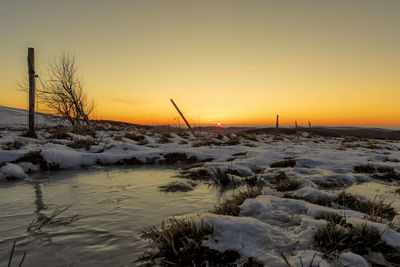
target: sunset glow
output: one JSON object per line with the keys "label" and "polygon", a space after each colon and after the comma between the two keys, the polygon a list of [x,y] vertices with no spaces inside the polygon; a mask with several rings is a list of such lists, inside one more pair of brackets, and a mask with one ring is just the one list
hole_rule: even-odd
{"label": "sunset glow", "polygon": [[0,52],[0,106],[27,108],[27,94],[17,91],[17,83],[26,79],[26,47],[33,46],[36,50],[36,63],[39,76],[45,72],[47,60],[53,55],[66,51],[74,53],[89,95],[96,101],[97,108],[93,118],[113,120],[144,124],[177,124],[177,113],[168,99],[174,99],[191,124],[196,125],[202,124],[215,125],[221,121],[225,124],[273,124],[278,113],[281,125],[292,125],[296,119],[300,125],[310,121],[315,125],[367,125],[400,124],[399,100],[400,96],[400,52],[399,18],[400,1],[249,1],[76,1],[27,1],[23,6],[16,1],[6,0],[0,3],[0,30],[2,45]]}

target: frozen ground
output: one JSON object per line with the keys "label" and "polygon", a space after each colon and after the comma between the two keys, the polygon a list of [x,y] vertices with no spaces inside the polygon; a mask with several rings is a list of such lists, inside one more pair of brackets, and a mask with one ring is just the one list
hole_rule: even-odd
{"label": "frozen ground", "polygon": [[[399,180],[385,177],[386,172],[372,174],[354,171],[356,166],[369,166],[375,169],[390,169],[395,177],[400,174],[400,141],[374,140],[359,138],[328,138],[301,133],[296,135],[272,134],[225,134],[221,132],[210,133],[200,132],[195,135],[176,129],[172,132],[129,128],[117,129],[103,125],[89,135],[78,134],[61,129],[52,128],[38,130],[38,139],[23,137],[20,130],[0,130],[0,180],[25,179],[30,173],[51,169],[74,169],[98,165],[173,164],[181,162],[185,164],[181,172],[181,178],[211,183],[207,176],[215,174],[218,170],[228,174],[232,186],[245,183],[246,179],[255,175],[264,182],[263,194],[253,199],[247,199],[240,207],[240,216],[226,216],[206,213],[197,217],[213,225],[215,230],[204,245],[222,252],[231,249],[238,251],[242,257],[252,257],[266,266],[287,266],[282,257],[283,252],[291,266],[300,266],[300,258],[306,267],[314,259],[315,266],[371,266],[371,257],[377,257],[376,262],[385,265],[385,261],[375,255],[357,255],[351,252],[343,253],[336,259],[326,258],[314,248],[314,236],[317,230],[326,226],[327,221],[319,218],[322,213],[335,213],[346,217],[349,224],[358,225],[366,223],[375,227],[381,231],[382,239],[390,246],[400,248],[400,233],[396,231],[400,226],[400,219],[398,215],[392,219],[369,220],[367,214],[337,206],[327,207],[314,204],[307,200],[282,197],[287,193],[310,200],[317,200],[321,198],[334,198],[336,192],[352,186],[368,182],[381,184],[394,190],[399,188]],[[275,179],[282,171],[288,178],[300,181],[300,186],[294,190],[282,192],[272,189]],[[294,167],[271,167],[271,164],[286,160],[294,162]],[[394,197],[395,205],[399,205],[399,197]]]}

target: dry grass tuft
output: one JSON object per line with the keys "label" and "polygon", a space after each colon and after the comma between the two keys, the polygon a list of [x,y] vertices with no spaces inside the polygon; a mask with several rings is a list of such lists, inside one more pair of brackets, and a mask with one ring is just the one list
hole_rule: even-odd
{"label": "dry grass tuft", "polygon": [[72,127],[71,132],[78,135],[86,136],[88,135],[94,138],[96,137],[96,131],[95,127],[87,125],[76,125]]}
{"label": "dry grass tuft", "polygon": [[192,219],[182,219],[170,218],[167,225],[163,224],[159,230],[155,227],[146,228],[142,233],[143,237],[152,243],[153,251],[146,253],[140,258],[136,262],[146,263],[150,266],[158,265],[161,266],[226,266],[236,261],[241,256],[235,251],[229,250],[222,253],[212,249],[203,246],[202,243],[214,230],[212,226],[202,221],[198,223]]}
{"label": "dry grass tuft", "polygon": [[240,208],[239,207],[246,199],[250,198],[254,198],[262,194],[262,189],[259,187],[248,187],[245,189],[240,190],[236,193],[234,193],[230,199],[226,199],[217,206],[214,207],[214,209],[213,213],[223,215],[238,216],[240,212]]}
{"label": "dry grass tuft", "polygon": [[51,134],[49,138],[52,139],[71,139],[69,132],[71,131],[71,127],[62,126],[58,126],[60,127],[52,128],[50,131]]}
{"label": "dry grass tuft", "polygon": [[192,156],[188,157],[185,153],[176,152],[172,152],[164,155],[164,163],[169,164],[175,164],[180,162],[183,163],[187,163],[191,164],[196,163],[199,161],[197,157],[196,156]]}
{"label": "dry grass tuft", "polygon": [[5,145],[4,145],[2,149],[5,150],[17,150],[21,148],[23,146],[24,146],[26,145],[22,142],[18,140],[14,140],[13,142],[9,142]]}
{"label": "dry grass tuft", "polygon": [[50,165],[50,167],[47,161],[46,161],[41,153],[41,151],[30,151],[24,154],[19,158],[15,161],[16,163],[25,162],[29,162],[35,165],[39,165],[40,169],[43,170],[54,169],[58,166],[54,166]]}
{"label": "dry grass tuft", "polygon": [[113,140],[121,142],[123,142],[122,136],[115,136],[114,135]]}
{"label": "dry grass tuft", "polygon": [[284,159],[286,160],[279,161],[274,163],[269,166],[272,168],[281,168],[294,167],[296,164],[296,160],[294,159]]}
{"label": "dry grass tuft", "polygon": [[400,261],[400,250],[385,243],[381,238],[381,233],[374,227],[366,225],[368,224],[358,225],[351,225],[342,219],[340,225],[332,221],[328,222],[325,228],[318,230],[314,236],[314,244],[315,248],[323,252],[327,255],[335,256],[336,257],[340,254],[346,252],[352,252],[361,255],[366,255],[372,252],[377,252],[382,254],[389,266],[397,266]]}
{"label": "dry grass tuft", "polygon": [[172,142],[169,138],[173,137],[168,133],[165,134],[163,134],[160,138],[157,143],[162,144],[170,143]]}
{"label": "dry grass tuft", "polygon": [[96,145],[98,145],[98,143],[95,139],[89,138],[85,139],[77,139],[67,145],[68,147],[76,149],[84,148],[87,150],[89,150],[91,146]]}
{"label": "dry grass tuft", "polygon": [[133,140],[137,142],[140,142],[146,139],[145,138],[143,135],[138,135],[134,133],[127,133],[123,136],[126,138]]}
{"label": "dry grass tuft", "polygon": [[374,173],[376,172],[376,168],[368,164],[366,165],[362,165],[356,166],[354,167],[354,171],[358,173]]}
{"label": "dry grass tuft", "polygon": [[163,192],[185,192],[193,190],[193,184],[190,185],[186,183],[175,181],[169,183],[164,185],[158,186],[159,190]]}
{"label": "dry grass tuft", "polygon": [[290,191],[298,189],[301,185],[302,184],[299,180],[291,179],[282,179],[276,184],[272,186],[272,188],[278,191]]}
{"label": "dry grass tuft", "polygon": [[347,208],[367,214],[369,216],[368,219],[372,221],[377,221],[380,217],[388,220],[392,220],[397,214],[395,210],[391,205],[391,203],[385,204],[383,199],[375,200],[371,200],[363,201],[357,196],[343,191],[339,193],[335,202],[340,205]]}
{"label": "dry grass tuft", "polygon": [[28,233],[29,232],[41,232],[42,227],[46,225],[63,224],[61,225],[69,224],[79,219],[79,214],[76,214],[72,216],[64,217],[60,217],[61,213],[62,214],[70,208],[71,208],[73,204],[72,204],[62,208],[58,207],[48,216],[43,214],[42,214],[32,221],[27,228]]}

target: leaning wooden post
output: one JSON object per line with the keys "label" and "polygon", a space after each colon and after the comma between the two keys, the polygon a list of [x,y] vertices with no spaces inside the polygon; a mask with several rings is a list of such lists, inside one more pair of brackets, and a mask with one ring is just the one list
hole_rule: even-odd
{"label": "leaning wooden post", "polygon": [[276,120],[276,129],[278,129],[279,125],[279,115],[277,115]]}
{"label": "leaning wooden post", "polygon": [[34,53],[34,48],[28,48],[28,57],[27,59],[28,63],[29,85],[29,127],[28,136],[32,137],[36,137],[35,126],[35,80],[36,76],[35,74]]}
{"label": "leaning wooden post", "polygon": [[310,131],[310,135],[312,135],[312,126],[310,122],[310,120],[308,123]]}
{"label": "leaning wooden post", "polygon": [[177,106],[173,100],[174,99],[170,99],[170,100],[180,115],[184,121],[191,132],[194,133],[192,128],[182,113]]}
{"label": "leaning wooden post", "polygon": [[297,120],[295,120],[295,127],[296,133],[298,128],[297,121]]}

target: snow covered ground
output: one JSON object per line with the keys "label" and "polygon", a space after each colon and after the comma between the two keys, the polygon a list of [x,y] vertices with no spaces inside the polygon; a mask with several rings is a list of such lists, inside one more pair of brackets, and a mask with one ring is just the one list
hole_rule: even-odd
{"label": "snow covered ground", "polygon": [[[15,108],[3,107],[0,106],[0,128],[6,128],[19,129],[27,127],[28,123],[28,114],[26,110],[19,109]],[[58,124],[54,120],[54,116],[42,113],[36,113],[36,125],[39,127],[54,126]]]}
{"label": "snow covered ground", "polygon": [[[52,169],[67,169],[101,165],[162,164],[186,163],[182,169],[182,177],[199,181],[219,170],[228,174],[232,184],[244,184],[247,178],[254,176],[256,172],[265,183],[263,194],[253,199],[247,199],[240,207],[240,213],[237,217],[212,214],[200,214],[199,218],[213,225],[215,230],[213,235],[205,241],[204,245],[222,252],[228,249],[236,250],[244,257],[252,257],[266,266],[287,266],[281,257],[282,252],[292,266],[300,266],[300,257],[305,267],[314,259],[315,266],[333,266],[337,263],[341,266],[372,266],[366,259],[372,255],[359,255],[349,252],[341,254],[336,261],[325,257],[313,247],[314,242],[313,238],[317,230],[326,226],[327,220],[318,219],[319,214],[328,212],[345,216],[348,222],[354,225],[366,223],[375,227],[382,232],[382,239],[390,246],[400,248],[400,233],[394,230],[400,226],[399,214],[390,220],[372,221],[368,220],[366,214],[341,207],[327,207],[311,203],[305,199],[334,198],[336,190],[341,190],[353,185],[366,182],[375,182],[393,186],[393,190],[400,187],[397,179],[380,179],[379,173],[375,177],[371,173],[355,172],[355,166],[370,166],[376,169],[391,168],[395,175],[400,173],[400,141],[373,140],[358,138],[327,138],[300,133],[296,135],[238,134],[224,134],[200,132],[195,135],[179,130],[169,133],[161,131],[130,128],[116,129],[104,126],[91,136],[73,133],[53,128],[43,128],[38,131],[38,138],[34,139],[21,136],[23,132],[17,129],[0,130],[0,180],[25,179],[30,173]],[[279,192],[273,188],[273,181],[282,171],[288,178],[300,181],[300,186],[288,193],[304,199],[283,198],[288,192]],[[271,167],[271,164],[285,160],[294,160],[294,167]]]}

